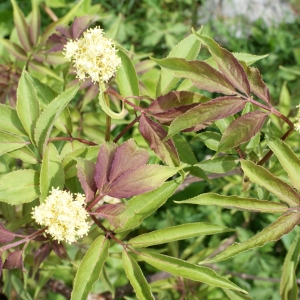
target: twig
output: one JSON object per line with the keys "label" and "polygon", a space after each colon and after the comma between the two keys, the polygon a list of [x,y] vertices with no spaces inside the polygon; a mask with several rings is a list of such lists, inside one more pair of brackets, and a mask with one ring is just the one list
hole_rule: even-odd
{"label": "twig", "polygon": [[41,6],[48,15],[52,20],[53,21],[55,22],[58,21],[58,18],[52,10],[51,8],[46,5],[47,4],[42,3]]}

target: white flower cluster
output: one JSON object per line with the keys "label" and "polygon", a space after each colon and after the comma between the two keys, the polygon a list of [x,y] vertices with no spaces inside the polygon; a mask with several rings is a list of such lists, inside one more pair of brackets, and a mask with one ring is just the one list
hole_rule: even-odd
{"label": "white flower cluster", "polygon": [[[298,115],[296,119],[296,123],[295,121],[294,127],[296,131],[300,132],[300,112],[299,110]],[[300,111],[300,105],[299,105],[297,106],[296,106]]]}
{"label": "white flower cluster", "polygon": [[110,39],[103,37],[103,30],[99,27],[90,29],[85,32],[82,38],[67,43],[64,48],[65,52],[64,54],[66,58],[72,61],[77,71],[77,77],[81,80],[90,77],[94,83],[97,82],[107,82],[114,74],[117,68],[121,63],[121,59],[116,55],[117,51],[115,48],[113,43]]}
{"label": "white flower cluster", "polygon": [[87,221],[88,214],[85,209],[85,196],[81,194],[76,194],[76,198],[69,192],[53,188],[50,194],[41,205],[33,208],[32,216],[38,224],[48,226],[46,232],[50,234],[56,241],[65,241],[69,243],[75,242],[79,238],[88,233],[89,227],[90,227]]}

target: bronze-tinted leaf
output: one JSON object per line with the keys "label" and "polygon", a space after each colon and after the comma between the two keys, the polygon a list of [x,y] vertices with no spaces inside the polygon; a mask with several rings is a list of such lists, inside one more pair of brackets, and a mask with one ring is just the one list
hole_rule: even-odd
{"label": "bronze-tinted leaf", "polygon": [[69,259],[66,249],[62,243],[58,243],[55,239],[54,241],[52,241],[51,245],[52,249],[56,254],[58,256],[62,259],[67,259],[65,260]]}
{"label": "bronze-tinted leaf", "polygon": [[231,96],[226,96],[224,97],[219,97],[215,99],[209,101],[205,103],[202,103],[186,112],[186,113],[174,119],[170,126],[167,138],[171,137],[177,133],[187,128],[192,127],[196,125],[204,125],[210,122],[225,118],[236,113],[240,111],[245,107],[246,101],[239,97]]}
{"label": "bronze-tinted leaf", "polygon": [[46,259],[49,254],[50,254],[51,248],[49,243],[44,243],[39,247],[34,256],[33,274],[35,274],[37,271],[42,262]]}
{"label": "bronze-tinted leaf", "polygon": [[121,221],[123,220],[119,217],[122,212],[126,209],[126,206],[122,204],[107,204],[100,206],[95,212],[95,214],[99,215],[105,218],[111,223],[114,228],[118,227],[122,227],[124,226],[124,222]]}
{"label": "bronze-tinted leaf", "polygon": [[250,85],[245,71],[242,66],[236,58],[227,50],[221,47],[212,39],[194,32],[197,37],[208,49],[217,63],[219,68],[219,69],[229,82],[236,88],[247,95],[249,95],[250,91]]}
{"label": "bronze-tinted leaf", "polygon": [[253,137],[259,132],[263,125],[267,116],[267,114],[263,112],[259,111],[254,111],[241,116],[233,121],[226,129],[220,141],[218,150],[216,154],[229,149],[236,147],[242,143],[249,141]]}
{"label": "bronze-tinted leaf", "polygon": [[83,189],[85,193],[87,203],[94,199],[95,193],[97,189],[96,184],[94,178],[95,168],[95,164],[91,161],[83,159],[78,158],[77,161],[77,175]]}
{"label": "bronze-tinted leaf", "polygon": [[69,30],[71,34],[73,39],[77,39],[81,37],[82,35],[87,29],[95,20],[95,16],[89,15],[86,15],[76,18],[70,27],[70,30]]}
{"label": "bronze-tinted leaf", "polygon": [[149,158],[148,152],[146,149],[140,148],[136,145],[132,138],[124,143],[116,149],[110,170],[109,177],[109,181],[111,182],[117,179],[123,173],[146,164]]}
{"label": "bronze-tinted leaf", "polygon": [[244,69],[247,74],[250,85],[250,91],[252,92],[262,100],[268,103],[270,103],[270,95],[269,90],[265,83],[263,82],[262,77],[258,69],[256,68],[247,66],[246,64],[242,62],[242,65]]}
{"label": "bronze-tinted leaf", "polygon": [[151,149],[155,152],[158,157],[168,165],[175,166],[179,166],[180,162],[177,150],[172,139],[163,142],[163,139],[166,137],[167,133],[164,129],[160,124],[154,122],[147,117],[142,114],[140,120],[139,128],[141,133],[144,138],[149,144]]}
{"label": "bronze-tinted leaf", "polygon": [[14,233],[9,231],[0,223],[0,243],[8,243],[14,240],[15,236],[15,234]]}
{"label": "bronze-tinted leaf", "polygon": [[117,148],[117,145],[113,143],[103,143],[100,148],[97,161],[95,167],[95,172],[94,177],[97,188],[98,188],[101,192],[104,186],[104,185],[108,183],[108,178],[112,162],[115,152]]}
{"label": "bronze-tinted leaf", "polygon": [[14,252],[10,253],[6,260],[5,261],[3,265],[3,269],[13,269],[17,268],[21,270],[24,270],[22,255],[23,251],[21,250],[15,250]]}

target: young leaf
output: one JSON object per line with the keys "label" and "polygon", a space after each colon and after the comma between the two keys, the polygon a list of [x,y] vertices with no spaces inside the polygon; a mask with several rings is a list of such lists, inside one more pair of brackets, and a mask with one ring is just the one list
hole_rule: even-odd
{"label": "young leaf", "polygon": [[40,32],[41,22],[41,17],[38,5],[35,1],[32,1],[32,9],[30,22],[29,27],[29,33],[30,39],[33,45],[34,45],[37,43]]}
{"label": "young leaf", "polygon": [[49,143],[46,148],[42,161],[41,169],[40,174],[40,201],[41,203],[45,200],[52,188],[58,188],[63,189],[65,180],[64,177],[64,172],[61,160],[58,152],[55,146],[51,143]]}
{"label": "young leaf", "polygon": [[179,259],[164,255],[152,252],[142,252],[139,256],[146,262],[151,265],[159,269],[167,272],[172,274],[176,276],[181,276],[195,281],[199,281],[209,285],[215,286],[223,288],[231,289],[247,293],[246,291],[240,288],[236,285],[227,279],[217,274],[216,272],[209,268],[196,265],[189,263]]}
{"label": "young leaf", "polygon": [[175,76],[181,78],[186,78],[191,80],[197,88],[206,90],[210,92],[216,92],[221,93],[227,95],[233,95],[237,93],[234,88],[229,81],[225,78],[223,74],[213,68],[204,62],[195,60],[191,61],[188,61],[184,59],[178,58],[154,59],[152,58],[158,65],[169,70],[173,71]]}
{"label": "young leaf", "polygon": [[16,110],[4,104],[0,104],[0,116],[1,114],[0,123],[0,130],[3,131],[9,132],[9,133],[23,136],[27,136],[26,132],[23,127],[22,123],[20,121],[17,113]]}
{"label": "young leaf", "polygon": [[95,193],[97,189],[96,184],[94,178],[95,169],[95,165],[92,161],[80,158],[77,158],[77,166],[76,166],[78,171],[77,174],[78,178],[85,193],[87,203],[94,199]]}
{"label": "young leaf", "polygon": [[25,50],[30,51],[32,47],[32,44],[29,37],[29,28],[23,13],[19,7],[16,1],[17,0],[11,0],[13,6],[14,18],[14,23],[16,27],[17,33],[20,41]]}
{"label": "young leaf", "polygon": [[209,223],[199,222],[197,223],[185,224],[166,228],[154,231],[144,234],[140,235],[129,240],[128,243],[134,247],[141,248],[150,246],[160,244],[196,237],[200,235],[208,235],[233,231],[234,230],[221,226],[216,225]]}
{"label": "young leaf", "polygon": [[248,77],[249,82],[250,86],[250,91],[254,93],[256,95],[261,99],[267,103],[270,103],[270,95],[269,90],[265,83],[263,82],[262,77],[258,69],[253,67],[249,67],[244,63],[243,62],[241,63]]}
{"label": "young leaf", "polygon": [[231,209],[243,210],[247,211],[267,213],[283,213],[288,211],[288,207],[283,204],[264,200],[260,200],[253,198],[243,198],[236,196],[226,196],[220,195],[213,193],[205,193],[190,199],[182,201],[175,201],[176,203],[181,204],[190,203],[188,204],[207,205],[214,205]]}
{"label": "young leaf", "polygon": [[205,126],[208,122],[212,122],[216,120],[221,119],[234,114],[242,110],[246,103],[247,102],[238,97],[232,96],[226,96],[224,97],[219,97],[208,102],[199,105],[191,109],[182,115],[174,119],[169,128],[168,136],[164,139],[167,139],[171,137],[182,130],[189,128],[193,126],[201,124]]}
{"label": "young leaf", "polygon": [[245,53],[241,53],[233,52],[234,57],[240,61],[241,63],[241,61],[245,62],[248,66],[251,65],[256,62],[267,57],[268,57],[269,54],[261,55],[256,55]]}
{"label": "young leaf", "polygon": [[223,289],[223,290],[227,296],[228,296],[230,300],[253,300],[249,295],[241,294],[240,292],[227,289]]}
{"label": "young leaf", "polygon": [[133,257],[129,255],[126,251],[123,251],[122,256],[122,257],[127,278],[129,279],[131,284],[133,287],[138,299],[142,300],[146,300],[155,299],[151,292],[151,289],[138,264],[134,259]]}
{"label": "young leaf", "polygon": [[0,182],[0,202],[5,202],[11,205],[13,205],[30,202],[37,198],[39,195],[39,172],[32,170],[19,170],[17,171],[11,172],[1,177]]}
{"label": "young leaf", "polygon": [[[121,58],[121,62],[122,62],[119,68],[117,69],[116,74],[116,82],[117,82],[120,93],[123,97],[138,96],[139,96],[139,85],[137,75],[133,64],[131,60],[123,50],[119,48],[118,51],[117,55]],[[133,104],[138,105],[138,100],[133,98],[129,98],[127,99],[133,103]],[[127,105],[126,106],[127,109],[133,110],[131,106]]]}
{"label": "young leaf", "polygon": [[37,250],[34,256],[33,273],[33,275],[35,275],[39,268],[39,267],[43,261],[47,258],[51,251],[50,243],[48,242],[43,244],[42,244]]}
{"label": "young leaf", "polygon": [[34,128],[40,113],[39,104],[35,91],[34,87],[30,81],[28,73],[24,70],[21,77],[18,85],[17,94],[17,99],[16,110],[19,118],[23,126],[30,138],[34,144]]}
{"label": "young leaf", "polygon": [[150,145],[150,148],[155,152],[158,157],[168,165],[173,166],[180,166],[180,163],[178,155],[177,150],[172,139],[165,141],[162,140],[167,136],[167,132],[164,129],[160,124],[154,122],[147,117],[143,113],[140,118],[139,125],[139,129],[141,134],[144,138]]}
{"label": "young leaf", "polygon": [[292,184],[296,189],[300,191],[299,175],[300,173],[300,161],[299,159],[287,144],[283,141],[279,139],[268,140],[268,145],[277,157],[279,159],[280,163],[284,169],[288,174],[290,180]]}
{"label": "young leaf", "polygon": [[43,111],[36,123],[34,138],[40,152],[44,153],[48,140],[54,124],[57,119],[62,111],[64,109],[77,93],[79,87],[77,86],[62,93],[53,100]]}
{"label": "young leaf", "polygon": [[213,173],[224,173],[234,169],[237,165],[239,161],[236,157],[232,156],[220,156],[213,159],[209,159],[196,164],[196,166],[198,166],[204,170]]}
{"label": "young leaf", "polygon": [[217,63],[220,70],[231,84],[246,95],[249,95],[250,91],[250,85],[245,72],[242,66],[236,58],[230,52],[225,49],[220,47],[215,41],[208,37],[200,35],[193,31],[196,36],[208,49],[214,58]]}
{"label": "young leaf", "polygon": [[[187,60],[195,60],[200,50],[201,44],[193,34],[191,34],[176,45],[169,54],[168,57],[169,58],[173,57],[184,58]],[[156,97],[166,94],[173,89],[176,84],[178,83],[180,79],[174,77],[174,73],[166,69],[162,69],[156,91]],[[197,32],[201,34],[202,28]]]}
{"label": "young leaf", "polygon": [[8,152],[13,151],[20,148],[24,147],[29,142],[24,141],[21,137],[11,134],[1,131],[0,132],[0,156]]}
{"label": "young leaf", "polygon": [[30,164],[36,164],[39,162],[36,156],[36,155],[29,147],[25,146],[17,150],[9,152],[8,155],[21,160]]}
{"label": "young leaf", "polygon": [[300,244],[300,234],[298,234],[292,243],[285,258],[282,270],[283,270],[280,285],[280,290],[281,298],[282,300],[297,299],[298,295],[298,288],[296,280],[296,271],[299,260]]}
{"label": "young leaf", "polygon": [[6,260],[5,261],[3,265],[3,269],[13,269],[17,268],[23,271],[24,271],[23,261],[22,256],[23,251],[21,250],[15,250],[14,252],[10,253]]}
{"label": "young leaf", "polygon": [[25,51],[18,45],[11,41],[6,39],[0,38],[0,41],[4,48],[11,54],[15,56],[18,60],[25,61],[27,60],[27,55]]}
{"label": "young leaf", "polygon": [[116,204],[104,204],[97,208],[94,214],[97,215],[101,216],[107,219],[110,224],[115,228],[120,227],[124,227],[124,221],[120,216],[122,213],[126,208],[126,206],[120,203]]}
{"label": "young leaf", "polygon": [[162,166],[160,165],[143,165],[145,166],[138,167],[132,170],[129,170],[123,173],[115,180],[111,182],[109,186],[109,191],[106,193],[110,196],[118,198],[126,198],[145,193],[150,191],[161,186],[164,182],[166,180],[178,172],[180,168]]}
{"label": "young leaf", "polygon": [[287,86],[287,82],[285,81],[282,86],[280,94],[279,103],[279,109],[282,114],[286,116],[288,116],[290,112],[291,108],[291,96]]}
{"label": "young leaf", "polygon": [[273,175],[268,171],[264,168],[255,164],[250,161],[242,160],[241,163],[242,168],[245,174],[252,182],[256,183],[265,188],[276,196],[282,201],[286,203],[292,207],[300,205],[300,196],[293,188],[283,181]]}
{"label": "young leaf", "polygon": [[15,235],[14,233],[9,231],[10,230],[5,229],[5,228],[0,222],[0,243],[8,243],[14,240],[15,239]]}
{"label": "young leaf", "polygon": [[95,282],[99,279],[100,273],[104,263],[108,256],[109,240],[103,236],[99,236],[91,245],[82,260],[77,271],[74,281],[73,288],[71,296],[71,300],[86,300],[89,293],[92,289]]}
{"label": "young leaf", "polygon": [[147,217],[153,213],[166,202],[168,198],[172,195],[180,183],[180,180],[173,180],[165,183],[160,187],[150,192],[134,197],[128,201],[128,205],[126,209],[119,217],[125,222],[124,228],[117,228],[114,232],[121,232],[137,227],[141,223],[143,219]]}
{"label": "young leaf", "polygon": [[300,213],[289,212],[281,216],[274,222],[259,233],[253,237],[246,241],[241,243],[235,243],[225,249],[225,251],[211,259],[206,260],[200,263],[213,263],[228,259],[242,252],[247,251],[254,248],[261,247],[267,243],[272,241],[276,241],[280,239],[283,235],[288,233],[293,230],[293,229],[300,221]]}
{"label": "young leaf", "polygon": [[263,112],[259,111],[254,111],[241,116],[233,121],[227,128],[224,133],[219,144],[218,150],[215,155],[221,152],[225,152],[226,150],[234,148],[243,143],[248,141],[259,132],[263,125],[267,116],[267,114]]}

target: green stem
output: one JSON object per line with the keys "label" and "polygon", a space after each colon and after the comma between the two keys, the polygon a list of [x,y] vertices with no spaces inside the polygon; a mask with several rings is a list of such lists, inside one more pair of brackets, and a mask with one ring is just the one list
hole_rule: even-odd
{"label": "green stem", "polygon": [[[108,142],[110,141],[110,135],[111,121],[111,117],[108,115],[106,115],[106,126],[105,137],[105,141]],[[103,93],[104,98],[105,96],[105,101],[108,108],[110,108],[110,102],[107,93],[105,93],[106,89],[104,83],[100,83],[99,88]]]}

